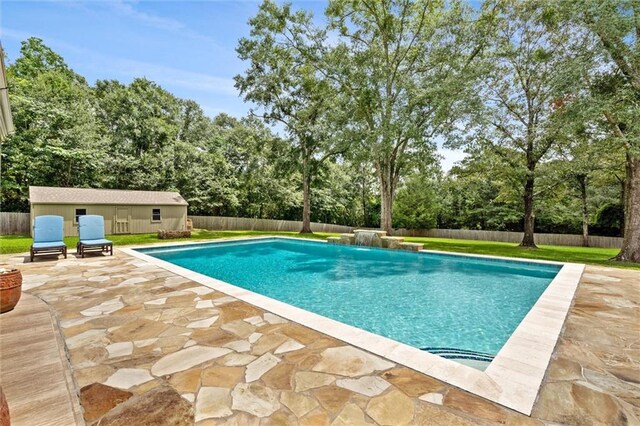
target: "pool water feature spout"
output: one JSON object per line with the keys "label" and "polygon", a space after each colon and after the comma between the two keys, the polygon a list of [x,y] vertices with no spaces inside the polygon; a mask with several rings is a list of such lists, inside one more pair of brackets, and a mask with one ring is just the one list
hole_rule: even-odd
{"label": "pool water feature spout", "polygon": [[354,244],[358,246],[375,247],[383,247],[382,237],[386,236],[386,231],[372,230],[354,230],[355,239]]}

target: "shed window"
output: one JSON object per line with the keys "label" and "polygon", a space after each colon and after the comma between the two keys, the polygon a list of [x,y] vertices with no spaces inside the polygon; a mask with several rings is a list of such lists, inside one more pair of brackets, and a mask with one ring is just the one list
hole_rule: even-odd
{"label": "shed window", "polygon": [[86,208],[82,208],[84,209],[75,209],[75,223],[78,223],[79,216],[86,215]]}
{"label": "shed window", "polygon": [[153,209],[152,210],[152,221],[157,222],[161,221],[161,212],[159,208],[155,208]]}

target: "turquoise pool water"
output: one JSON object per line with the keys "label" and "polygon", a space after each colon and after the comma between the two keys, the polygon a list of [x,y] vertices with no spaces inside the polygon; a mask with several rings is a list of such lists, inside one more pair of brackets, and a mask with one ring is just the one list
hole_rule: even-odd
{"label": "turquoise pool water", "polygon": [[138,250],[146,254],[292,305],[407,344],[452,358],[487,360],[497,353],[558,272],[559,266],[464,257],[334,245],[319,242],[278,239],[262,239],[250,241],[226,242]]}

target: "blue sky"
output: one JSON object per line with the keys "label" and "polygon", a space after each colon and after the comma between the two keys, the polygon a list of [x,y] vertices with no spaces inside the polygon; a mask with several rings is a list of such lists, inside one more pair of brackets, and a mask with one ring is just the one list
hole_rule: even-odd
{"label": "blue sky", "polygon": [[[235,50],[238,39],[249,34],[248,20],[256,13],[260,2],[256,0],[232,1],[131,1],[119,0],[97,1],[35,1],[3,0],[0,4],[0,37],[10,63],[18,57],[21,41],[32,36],[42,38],[44,43],[63,56],[70,67],[83,76],[92,84],[98,79],[115,79],[128,83],[136,77],[147,77],[179,97],[196,100],[210,117],[222,112],[240,117],[248,112],[249,106],[242,101],[233,85],[233,77],[244,70],[245,66],[237,57]],[[318,17],[322,17],[326,2],[321,0],[294,1],[295,6],[310,10]],[[456,160],[461,158],[461,153],[442,150],[445,171]]]}

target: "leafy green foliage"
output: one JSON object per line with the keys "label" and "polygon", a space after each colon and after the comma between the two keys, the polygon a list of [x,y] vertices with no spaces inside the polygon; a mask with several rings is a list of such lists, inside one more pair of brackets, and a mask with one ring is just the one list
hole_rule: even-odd
{"label": "leafy green foliage", "polygon": [[437,220],[440,209],[440,201],[437,192],[439,184],[435,179],[436,176],[432,176],[426,172],[416,172],[406,178],[403,185],[397,192],[393,214],[393,222],[397,228],[416,229],[428,229],[435,228],[437,224]]}
{"label": "leafy green foliage", "polygon": [[624,207],[624,240],[618,259],[640,262],[640,125],[637,119],[640,114],[640,5],[637,0],[624,1],[607,0],[564,1],[561,8],[565,20],[578,27],[580,36],[573,39],[573,50],[580,53],[576,63],[581,71],[580,78],[568,79],[568,86],[575,98],[573,110],[580,112],[591,125],[602,125],[609,130],[611,136],[625,150]]}
{"label": "leafy green foliage", "polygon": [[[189,203],[191,214],[236,214],[253,216],[272,217],[278,212],[277,206],[298,205],[300,197],[290,173],[278,173],[272,160],[284,152],[283,141],[275,136],[258,120],[237,120],[227,116],[210,119],[195,102],[179,99],[149,80],[136,78],[129,86],[113,81],[98,81],[93,88],[66,65],[63,59],[37,39],[29,39],[23,43],[21,56],[7,69],[16,131],[2,146],[2,205],[4,211],[28,211],[28,185],[159,190],[179,190]],[[252,207],[257,197],[263,197],[261,204],[270,203],[266,209]]]}
{"label": "leafy green foliage", "polygon": [[263,112],[261,116],[267,123],[283,125],[291,143],[291,158],[302,178],[303,196],[303,223],[302,232],[310,232],[311,208],[311,182],[324,162],[341,151],[332,118],[336,105],[335,100],[338,94],[326,78],[316,71],[323,56],[323,46],[326,42],[326,32],[314,26],[311,14],[301,11],[292,11],[290,3],[280,6],[269,0],[262,3],[256,16],[250,20],[251,30],[250,37],[241,39],[237,51],[242,60],[248,61],[249,67],[245,73],[235,77],[236,85],[245,100],[255,102]]}
{"label": "leafy green foliage", "polygon": [[347,132],[355,143],[354,149],[360,150],[375,168],[378,177],[381,200],[381,228],[391,232],[394,197],[401,179],[413,166],[416,158],[432,155],[435,148],[433,137],[435,133],[452,124],[461,96],[453,96],[466,87],[471,63],[478,51],[478,46],[470,36],[467,18],[471,11],[459,2],[437,2],[397,0],[389,1],[371,1],[335,0],[330,2],[327,12],[332,30],[337,33],[338,43],[327,56],[325,71],[336,83],[348,100],[349,127]]}
{"label": "leafy green foliage", "polygon": [[27,196],[27,185],[74,186],[85,186],[91,183],[92,176],[99,170],[102,158],[101,148],[103,142],[97,130],[96,118],[93,113],[94,101],[91,91],[85,80],[69,69],[61,57],[42,44],[40,39],[30,39],[23,43],[22,55],[8,70],[8,77],[11,88],[10,94],[16,131],[15,135],[7,140],[2,146],[2,204],[4,210],[28,211]]}
{"label": "leafy green foliage", "polygon": [[[180,191],[189,203],[190,214],[239,216],[314,221],[372,227],[449,228],[526,231],[532,238],[534,219],[536,232],[625,233],[625,260],[640,252],[640,225],[639,94],[638,1],[592,0],[544,1],[488,0],[475,9],[460,1],[394,0],[330,0],[325,21],[293,6],[266,0],[250,23],[251,33],[239,41],[238,52],[248,67],[235,81],[242,96],[256,107],[249,117],[237,118],[222,114],[210,119],[194,101],[179,99],[152,81],[140,77],[129,84],[103,80],[90,85],[67,65],[62,57],[34,37],[23,42],[21,56],[8,67],[9,92],[17,131],[2,146],[1,204],[4,211],[28,211],[28,185],[76,186]],[[463,147],[469,156],[444,176],[436,165],[436,143],[445,140],[453,147]],[[464,244],[461,249],[502,253],[502,247]],[[554,249],[548,258],[560,259],[565,255]],[[434,248],[458,246],[430,241]]]}
{"label": "leafy green foliage", "polygon": [[620,236],[624,221],[624,212],[622,206],[619,204],[612,203],[604,205],[601,209],[597,211],[593,225],[597,232],[601,235]]}

